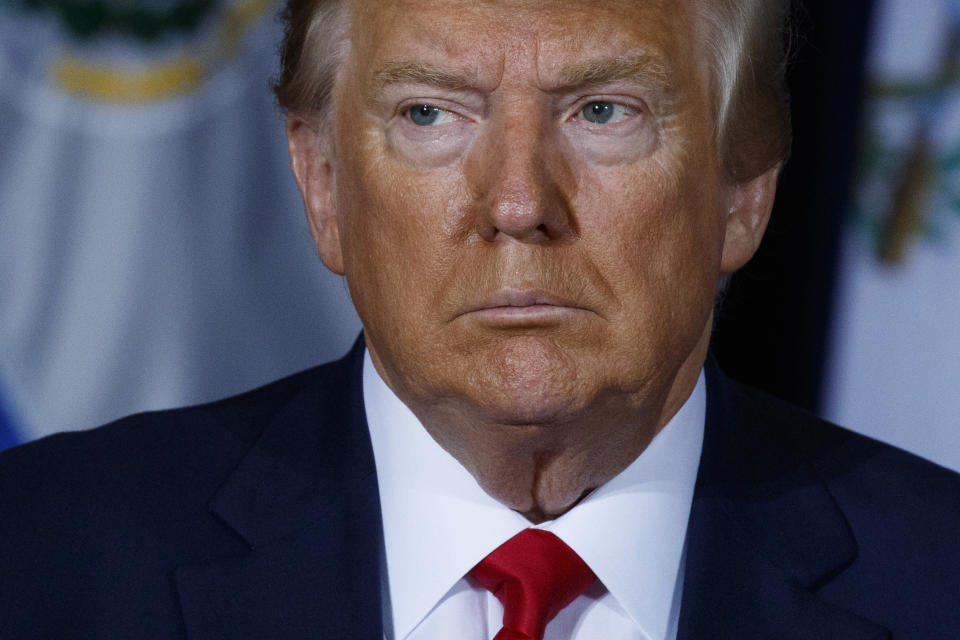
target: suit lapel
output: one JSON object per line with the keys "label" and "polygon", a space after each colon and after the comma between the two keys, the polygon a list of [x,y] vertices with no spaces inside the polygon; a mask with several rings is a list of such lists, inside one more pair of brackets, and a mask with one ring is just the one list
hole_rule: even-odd
{"label": "suit lapel", "polygon": [[[249,545],[250,553],[179,568],[175,576],[189,638],[383,638],[379,566],[382,532],[374,464],[364,414],[361,388],[362,341],[352,353],[284,407],[211,502],[211,511]],[[819,599],[814,591],[854,561],[857,549],[844,517],[807,460],[814,459],[817,449],[832,446],[828,438],[807,437],[805,425],[769,407],[770,401],[749,397],[708,362],[709,408],[703,452],[688,530],[686,568],[678,640],[711,640],[722,637],[792,640],[811,639],[879,640],[890,637],[887,629]]]}
{"label": "suit lapel", "polygon": [[702,459],[688,529],[685,579],[678,640],[705,640],[721,637],[790,640],[822,638],[860,640],[889,638],[887,629],[820,599],[814,591],[849,565],[856,558],[857,548],[845,518],[808,461],[816,458],[817,451],[832,446],[831,435],[804,415],[785,417],[772,400],[754,398],[725,378],[712,361],[707,364],[709,407]]}
{"label": "suit lapel", "polygon": [[276,415],[259,440],[213,498],[210,510],[250,546],[250,553],[178,569],[176,579],[189,638],[382,638],[380,598],[379,562],[382,533],[375,469],[363,409],[361,377],[363,349],[361,340],[346,359],[324,371],[317,382],[294,397]]}

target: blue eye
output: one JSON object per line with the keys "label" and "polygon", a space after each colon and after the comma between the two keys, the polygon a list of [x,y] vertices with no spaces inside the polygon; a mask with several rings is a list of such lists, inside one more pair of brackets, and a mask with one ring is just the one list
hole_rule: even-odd
{"label": "blue eye", "polygon": [[441,111],[439,108],[429,105],[418,105],[409,108],[408,113],[410,120],[415,124],[421,126],[429,126],[435,124],[440,117]]}
{"label": "blue eye", "polygon": [[589,122],[597,124],[604,124],[608,122],[613,118],[617,105],[609,102],[592,102],[585,105],[581,112],[583,118]]}

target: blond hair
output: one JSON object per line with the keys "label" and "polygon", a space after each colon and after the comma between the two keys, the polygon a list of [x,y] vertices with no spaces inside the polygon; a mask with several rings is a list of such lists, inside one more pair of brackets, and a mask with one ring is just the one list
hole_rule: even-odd
{"label": "blond hair", "polygon": [[[729,177],[740,182],[756,176],[788,158],[791,142],[789,101],[785,80],[788,55],[788,24],[790,0],[694,0],[701,54],[711,72],[716,139],[720,165]],[[304,115],[313,114],[322,117],[328,112],[338,71],[347,53],[349,21],[344,0],[287,0],[283,17],[287,29],[281,47],[281,70],[275,81],[274,90],[281,108]]]}

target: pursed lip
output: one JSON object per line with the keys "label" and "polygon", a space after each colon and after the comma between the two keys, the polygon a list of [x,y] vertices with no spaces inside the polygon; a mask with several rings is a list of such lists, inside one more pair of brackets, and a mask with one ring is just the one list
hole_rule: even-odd
{"label": "pursed lip", "polygon": [[502,289],[485,296],[479,304],[469,306],[461,315],[476,315],[492,321],[517,322],[552,319],[557,319],[572,312],[584,311],[585,309],[574,301],[564,297],[536,290]]}

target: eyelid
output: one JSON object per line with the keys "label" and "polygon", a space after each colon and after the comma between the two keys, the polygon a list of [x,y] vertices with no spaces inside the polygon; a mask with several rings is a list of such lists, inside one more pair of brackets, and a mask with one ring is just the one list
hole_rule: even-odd
{"label": "eyelid", "polygon": [[[413,103],[404,107],[400,111],[400,117],[419,127],[432,127],[450,123],[461,118],[456,113],[433,104],[424,102],[425,103]],[[439,112],[440,122],[432,123],[427,125],[423,125],[413,122],[412,114],[412,110],[425,106],[431,109],[435,109]]]}
{"label": "eyelid", "polygon": [[461,120],[471,121],[475,119],[465,114],[469,110],[462,105],[457,104],[445,99],[426,97],[416,97],[401,101],[397,106],[396,115],[406,119],[409,109],[420,106],[428,106],[449,114],[455,118]]}
{"label": "eyelid", "polygon": [[646,104],[637,99],[629,99],[623,96],[608,96],[602,95],[592,95],[580,97],[574,102],[567,119],[572,120],[582,118],[582,111],[588,105],[594,103],[608,103],[622,107],[629,111],[631,115],[640,115],[647,113]]}
{"label": "eyelid", "polygon": [[[622,111],[621,116],[624,118],[628,118],[637,114],[636,110],[626,105],[619,103],[604,101],[592,101],[584,104],[574,117],[578,119],[585,119],[583,112],[592,104],[611,104],[615,109],[619,107]],[[598,123],[601,124],[614,124],[623,120],[619,120],[615,122],[605,123]]]}

